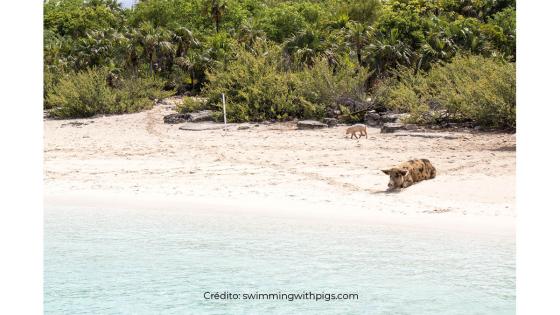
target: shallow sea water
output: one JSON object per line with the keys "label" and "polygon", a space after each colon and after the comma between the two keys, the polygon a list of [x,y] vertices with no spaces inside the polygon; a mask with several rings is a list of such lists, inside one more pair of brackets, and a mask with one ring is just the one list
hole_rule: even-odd
{"label": "shallow sea water", "polygon": [[[88,208],[76,209],[48,207],[45,212],[44,306],[46,314],[359,314],[515,314],[515,236],[481,236],[459,233],[378,225],[318,222],[265,215],[206,212],[187,209],[183,211],[96,209]],[[358,300],[207,300],[203,292],[258,293],[358,293]]]}

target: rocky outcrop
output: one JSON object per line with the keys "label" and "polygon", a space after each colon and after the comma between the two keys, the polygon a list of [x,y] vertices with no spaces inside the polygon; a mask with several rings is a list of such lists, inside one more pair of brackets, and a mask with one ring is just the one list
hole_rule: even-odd
{"label": "rocky outcrop", "polygon": [[213,119],[211,110],[202,110],[204,111],[194,112],[189,114],[190,116],[188,120],[190,122],[210,121],[214,120]]}
{"label": "rocky outcrop", "polygon": [[382,126],[386,123],[402,123],[410,114],[401,114],[389,112],[378,112],[373,110],[365,113],[364,118],[365,123],[369,126],[378,127]]}
{"label": "rocky outcrop", "polygon": [[360,100],[348,97],[341,97],[335,100],[337,105],[342,105],[348,108],[352,111],[363,110],[367,108],[370,104],[366,102],[363,102]]}
{"label": "rocky outcrop", "polygon": [[323,121],[329,128],[334,127],[338,124],[338,120],[334,118],[324,118]]}
{"label": "rocky outcrop", "polygon": [[156,104],[160,106],[164,106],[169,108],[173,108],[183,103],[183,101],[182,97],[174,96],[172,97],[167,98],[160,100],[158,100]]}
{"label": "rocky outcrop", "polygon": [[187,122],[190,117],[190,114],[173,113],[175,114],[171,114],[164,116],[163,121],[164,119],[164,123],[171,124],[175,124]]}
{"label": "rocky outcrop", "polygon": [[324,123],[318,122],[320,121],[310,120],[304,120],[302,121],[298,121],[297,124],[298,129],[318,129],[327,127],[328,125]]}
{"label": "rocky outcrop", "polygon": [[408,114],[400,114],[392,113],[388,113],[381,116],[384,123],[402,123],[404,119],[408,117],[410,115]]}
{"label": "rocky outcrop", "polygon": [[406,124],[400,123],[396,122],[398,123],[384,123],[381,128],[381,133],[392,133],[399,130],[414,130],[418,129],[418,126],[414,124]]}
{"label": "rocky outcrop", "polygon": [[377,127],[382,125],[383,123],[382,119],[380,114],[375,111],[369,111],[365,113],[364,117],[364,121],[368,126]]}

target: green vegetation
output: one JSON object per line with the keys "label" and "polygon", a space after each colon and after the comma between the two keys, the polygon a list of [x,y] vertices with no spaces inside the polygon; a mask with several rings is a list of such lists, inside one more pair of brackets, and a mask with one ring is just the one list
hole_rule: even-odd
{"label": "green vegetation", "polygon": [[428,73],[419,72],[415,74],[412,70],[404,68],[397,72],[399,77],[384,82],[382,101],[386,107],[401,112],[411,112],[411,121],[417,123],[435,124],[443,122],[472,122],[478,125],[488,127],[506,128],[515,127],[516,118],[515,75],[515,65],[496,58],[486,58],[479,56],[456,57],[449,63],[433,67]]}
{"label": "green vegetation", "polygon": [[282,120],[296,118],[317,118],[324,117],[330,107],[336,106],[336,100],[341,97],[349,97],[355,99],[363,99],[365,95],[364,82],[368,75],[364,68],[352,68],[352,64],[340,63],[335,71],[326,58],[312,59],[313,66],[293,69],[284,67],[282,60],[282,52],[278,46],[257,42],[251,52],[240,48],[236,59],[230,62],[226,70],[213,71],[208,73],[208,83],[203,92],[209,96],[209,104],[220,104],[221,93],[225,94],[228,101],[228,117],[232,121],[269,120],[269,119]]}
{"label": "green vegetation", "polygon": [[59,80],[55,88],[47,97],[47,103],[57,105],[51,113],[53,117],[64,118],[80,117],[81,118],[88,117],[98,114],[115,114],[130,113],[151,108],[155,99],[170,96],[170,93],[162,91],[164,81],[154,76],[134,77],[125,80],[121,80],[115,75],[103,68],[94,68],[75,73],[69,73]]}
{"label": "green vegetation", "polygon": [[183,113],[189,113],[208,109],[212,109],[211,108],[205,100],[192,98],[193,97],[184,97],[183,99],[183,103],[178,105],[177,108],[178,112]]}
{"label": "green vegetation", "polygon": [[[418,122],[429,123],[469,119],[488,126],[515,127],[515,98],[507,95],[515,84],[515,0],[480,1],[476,0],[300,0],[142,0],[132,9],[123,9],[114,0],[49,0],[44,2],[44,106],[57,117],[78,117],[139,111],[150,107],[153,99],[172,93],[206,96],[210,102],[203,104],[186,103],[184,111],[202,108],[217,109],[219,93],[226,93],[231,121],[325,117],[340,112],[351,118],[356,109],[338,100],[344,98],[363,103],[370,96],[392,108],[414,112]],[[443,78],[452,75],[479,78],[469,86],[462,85],[457,89]],[[437,110],[427,105],[430,98],[441,100]],[[416,87],[416,83],[431,86],[429,90]]]}

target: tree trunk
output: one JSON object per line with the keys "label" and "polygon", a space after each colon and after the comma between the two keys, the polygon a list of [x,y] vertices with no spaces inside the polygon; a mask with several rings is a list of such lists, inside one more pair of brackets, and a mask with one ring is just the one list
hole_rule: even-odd
{"label": "tree trunk", "polygon": [[190,72],[191,84],[191,91],[194,91],[194,71],[192,68]]}
{"label": "tree trunk", "polygon": [[357,50],[357,56],[360,67],[362,64],[362,57],[361,50],[359,47]]}

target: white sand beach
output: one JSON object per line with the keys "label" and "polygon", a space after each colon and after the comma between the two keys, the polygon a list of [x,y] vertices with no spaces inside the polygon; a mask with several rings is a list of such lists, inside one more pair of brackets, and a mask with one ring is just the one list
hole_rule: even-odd
{"label": "white sand beach", "polygon": [[[46,204],[86,204],[104,206],[123,204],[148,205],[163,207],[180,206],[187,202],[212,205],[231,205],[232,209],[276,210],[297,215],[338,219],[349,218],[362,222],[387,222],[407,224],[437,224],[444,227],[472,229],[478,226],[513,231],[515,222],[515,189],[516,141],[515,134],[470,132],[442,132],[381,134],[377,128],[369,128],[369,139],[351,140],[344,137],[345,126],[316,130],[297,130],[295,123],[249,124],[250,129],[238,130],[235,124],[227,130],[184,131],[176,125],[163,124],[163,115],[173,112],[169,106],[159,105],[148,111],[134,114],[75,120],[46,120],[44,124],[45,190]],[[385,193],[389,177],[379,170],[413,158],[428,158],[438,171],[436,179],[418,183],[398,193]]]}

